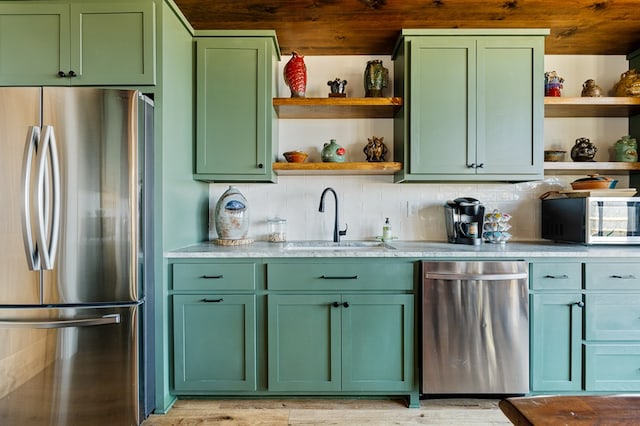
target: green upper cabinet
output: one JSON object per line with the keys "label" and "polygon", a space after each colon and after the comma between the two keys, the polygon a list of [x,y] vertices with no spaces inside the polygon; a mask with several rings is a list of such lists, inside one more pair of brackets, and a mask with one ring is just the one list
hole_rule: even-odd
{"label": "green upper cabinet", "polygon": [[540,179],[543,175],[543,101],[544,97],[543,78],[544,38],[545,30],[405,30],[394,54],[395,76],[394,93],[405,98],[405,108],[394,118],[394,158],[405,163],[405,168],[396,175],[396,181],[470,180],[487,181],[511,181]]}
{"label": "green upper cabinet", "polygon": [[138,2],[133,1],[89,2],[0,2],[0,85],[155,85],[155,3],[150,1]]}
{"label": "green upper cabinet", "polygon": [[[197,94],[195,179],[209,181],[234,182],[250,181],[257,182],[275,182],[272,166],[277,153],[277,134],[276,115],[272,105],[272,98],[275,91],[275,76],[279,53],[274,31],[255,31],[264,36],[235,36],[236,31],[219,31],[213,33],[220,36],[196,37],[196,52]],[[221,36],[229,33],[233,36]]]}

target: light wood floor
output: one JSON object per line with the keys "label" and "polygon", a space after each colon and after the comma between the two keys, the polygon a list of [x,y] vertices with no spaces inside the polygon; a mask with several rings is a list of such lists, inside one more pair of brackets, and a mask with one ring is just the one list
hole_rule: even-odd
{"label": "light wood floor", "polygon": [[352,399],[348,400],[300,399],[219,400],[202,400],[187,399],[178,401],[167,415],[151,415],[142,426],[153,426],[252,425],[365,425],[369,426],[396,425],[512,425],[498,407],[498,399],[438,399],[422,400],[420,409],[407,409],[404,401],[386,400],[370,400]]}

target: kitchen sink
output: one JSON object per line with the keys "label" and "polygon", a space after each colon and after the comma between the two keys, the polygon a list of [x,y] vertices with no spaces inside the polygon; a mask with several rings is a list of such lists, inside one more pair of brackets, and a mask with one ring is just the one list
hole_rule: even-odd
{"label": "kitchen sink", "polygon": [[299,251],[333,251],[337,250],[344,251],[370,251],[394,249],[396,248],[384,242],[374,241],[344,241],[340,242],[324,241],[293,241],[285,243],[283,248],[286,250]]}

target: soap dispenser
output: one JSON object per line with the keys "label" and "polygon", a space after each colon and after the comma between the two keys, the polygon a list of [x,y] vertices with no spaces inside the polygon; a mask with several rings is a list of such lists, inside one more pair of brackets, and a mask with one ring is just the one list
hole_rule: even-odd
{"label": "soap dispenser", "polygon": [[392,239],[391,232],[391,225],[388,217],[387,217],[383,225],[382,232],[382,241],[388,241]]}

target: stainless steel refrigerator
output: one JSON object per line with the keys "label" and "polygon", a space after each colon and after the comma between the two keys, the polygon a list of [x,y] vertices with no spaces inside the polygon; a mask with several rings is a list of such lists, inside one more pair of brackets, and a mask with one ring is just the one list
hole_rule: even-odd
{"label": "stainless steel refrigerator", "polygon": [[152,202],[150,189],[153,110],[152,101],[135,91],[87,88],[30,87],[26,88],[0,87],[0,425],[138,425],[153,407],[152,307],[151,276],[152,268],[146,267],[151,258],[151,225],[145,212]]}

